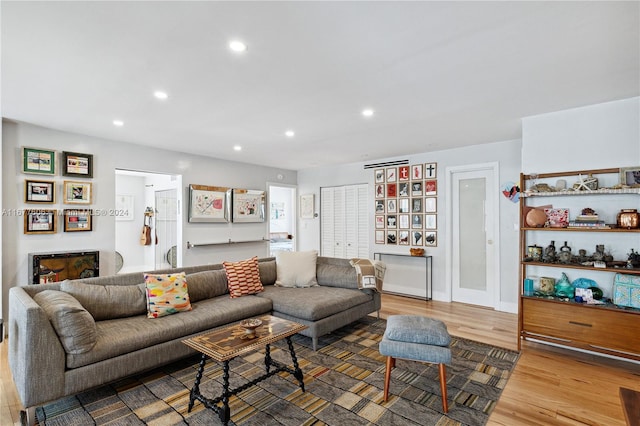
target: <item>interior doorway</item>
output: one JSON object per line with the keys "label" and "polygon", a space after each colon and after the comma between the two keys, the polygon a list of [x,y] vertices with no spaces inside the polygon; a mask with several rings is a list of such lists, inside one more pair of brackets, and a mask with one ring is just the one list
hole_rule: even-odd
{"label": "interior doorway", "polygon": [[270,255],[275,256],[276,251],[296,251],[297,244],[295,239],[297,226],[297,210],[296,206],[297,190],[296,186],[277,184],[268,184],[269,222]]}
{"label": "interior doorway", "polygon": [[499,191],[497,187],[498,165],[491,163],[448,169],[449,186],[448,221],[450,225],[450,266],[449,270],[451,294],[451,300],[471,304],[494,308],[498,306],[500,290],[499,270],[498,223],[499,225],[498,209]]}
{"label": "interior doorway", "polygon": [[125,214],[116,216],[115,237],[116,259],[116,273],[138,272],[182,266],[182,211],[182,176],[177,175],[116,169],[115,174],[116,189],[115,200],[117,209]]}

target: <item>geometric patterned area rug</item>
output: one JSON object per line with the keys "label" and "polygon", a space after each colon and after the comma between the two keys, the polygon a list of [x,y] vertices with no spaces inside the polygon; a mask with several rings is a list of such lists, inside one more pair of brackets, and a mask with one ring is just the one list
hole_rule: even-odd
{"label": "geometric patterned area rug", "polygon": [[[279,373],[230,398],[231,425],[358,425],[485,425],[518,359],[517,352],[460,338],[452,337],[452,364],[447,366],[448,414],[442,413],[437,365],[398,360],[392,373],[389,401],[383,402],[385,358],[378,353],[378,344],[386,327],[386,321],[367,317],[321,338],[318,351],[311,350],[311,339],[298,335],[293,337],[298,362],[303,372],[306,392],[302,392],[294,378],[286,372]],[[197,401],[191,413],[187,412],[190,391],[198,368],[199,355],[37,408],[37,425],[221,425],[218,415]],[[232,389],[264,373],[264,352],[257,351],[230,361],[230,380]],[[210,398],[222,392],[222,365],[208,359],[200,387],[201,393]],[[290,365],[291,361],[285,341],[272,344],[271,352],[272,358]]]}

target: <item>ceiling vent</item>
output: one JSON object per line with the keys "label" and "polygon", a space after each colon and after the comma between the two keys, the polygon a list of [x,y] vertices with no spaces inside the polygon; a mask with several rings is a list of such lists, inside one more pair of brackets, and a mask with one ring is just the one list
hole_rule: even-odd
{"label": "ceiling vent", "polygon": [[401,160],[386,162],[376,163],[366,164],[364,165],[364,169],[376,168],[380,168],[393,166],[404,165],[408,165],[410,160],[406,159],[405,160]]}

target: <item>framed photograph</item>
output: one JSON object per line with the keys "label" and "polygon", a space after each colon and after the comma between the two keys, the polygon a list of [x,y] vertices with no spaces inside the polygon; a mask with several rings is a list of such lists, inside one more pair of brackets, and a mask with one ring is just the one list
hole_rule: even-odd
{"label": "framed photograph", "polygon": [[425,231],[424,234],[424,245],[427,246],[432,247],[436,247],[437,245],[437,232],[433,231]]}
{"label": "framed photograph", "polygon": [[399,215],[398,216],[399,228],[402,229],[410,229],[410,215],[406,214],[401,214]]}
{"label": "framed photograph", "polygon": [[89,178],[93,177],[93,154],[86,154],[62,151],[62,175],[72,177]]}
{"label": "framed photograph", "polygon": [[375,183],[384,183],[385,181],[385,170],[383,169],[375,169],[374,172],[374,179]]}
{"label": "framed photograph", "polygon": [[396,213],[397,211],[397,200],[395,199],[387,199],[387,213]]}
{"label": "framed photograph", "polygon": [[209,222],[229,222],[229,205],[230,189],[226,187],[211,186],[191,184],[189,186],[189,199],[188,222],[192,223]]}
{"label": "framed photograph", "polygon": [[376,215],[375,218],[375,228],[378,229],[384,229],[385,227],[385,216],[383,215]]}
{"label": "framed photograph", "polygon": [[25,186],[24,203],[47,203],[51,204],[55,202],[55,182],[51,181],[45,181],[25,180]]}
{"label": "framed photograph", "polygon": [[314,219],[315,202],[315,198],[314,194],[305,194],[300,196],[300,217],[304,219]]}
{"label": "framed photograph", "polygon": [[424,201],[424,206],[423,206],[425,214],[426,213],[436,213],[437,211],[437,198],[435,197],[426,197]]}
{"label": "framed photograph", "polygon": [[422,213],[422,198],[412,198],[412,212],[415,213]]}
{"label": "framed photograph", "polygon": [[57,232],[57,210],[44,210],[41,209],[37,210],[25,210],[24,215],[24,234],[52,234]]}
{"label": "framed photograph", "polygon": [[91,204],[92,198],[92,184],[87,182],[69,181],[64,181],[64,204]]}
{"label": "framed photograph", "polygon": [[418,164],[420,165],[412,165],[411,168],[411,179],[414,180],[421,180],[423,177],[423,173],[422,164]]}
{"label": "framed photograph", "polygon": [[437,176],[437,163],[426,163],[424,166],[424,178],[427,179],[435,179]]}
{"label": "framed photograph", "polygon": [[436,230],[437,228],[437,215],[435,214],[425,214],[424,219],[424,229],[429,230]]}
{"label": "framed photograph", "polygon": [[64,221],[64,232],[75,232],[92,231],[92,210],[88,209],[66,209],[63,211]]}
{"label": "framed photograph", "polygon": [[387,241],[387,244],[397,244],[397,231],[387,231],[386,237]]}
{"label": "framed photograph", "polygon": [[398,208],[399,213],[409,213],[410,211],[410,200],[406,198],[402,198],[404,199],[399,199],[399,210]]}
{"label": "framed photograph", "polygon": [[422,229],[423,227],[423,215],[421,214],[413,214],[411,218],[411,225],[412,229]]}
{"label": "framed photograph", "polygon": [[409,182],[400,182],[402,183],[398,183],[398,196],[403,197],[408,197],[409,195]]}
{"label": "framed photograph", "polygon": [[422,246],[423,244],[423,232],[421,231],[412,231],[412,245],[418,246]]}
{"label": "framed photograph", "polygon": [[376,184],[375,187],[375,198],[384,198],[385,196],[385,185],[383,184]]}
{"label": "framed photograph", "polygon": [[386,182],[389,183],[396,182],[397,180],[397,169],[396,167],[386,168]]}
{"label": "framed photograph", "polygon": [[625,185],[632,187],[640,187],[640,166],[636,167],[620,168],[620,184]]}
{"label": "framed photograph", "polygon": [[264,208],[266,199],[265,195],[265,191],[260,190],[234,189],[232,191],[232,222],[237,223],[264,222]]}
{"label": "framed photograph", "polygon": [[409,245],[410,241],[410,232],[408,231],[399,231],[398,234],[398,244],[401,245]]}
{"label": "framed photograph", "polygon": [[416,181],[411,183],[411,195],[414,197],[423,195],[423,182],[421,181]]}
{"label": "framed photograph", "polygon": [[385,231],[383,230],[376,230],[375,233],[375,243],[378,244],[384,244],[385,242]]}
{"label": "framed photograph", "polygon": [[388,183],[387,186],[387,197],[394,198],[397,196],[397,184],[395,183]]}
{"label": "framed photograph", "polygon": [[381,214],[385,213],[385,200],[376,200],[375,203],[375,213],[377,214]]}
{"label": "framed photograph", "polygon": [[23,165],[22,169],[24,173],[40,174],[47,175],[55,175],[55,165],[56,161],[55,156],[55,151],[42,149],[23,147],[22,151]]}
{"label": "framed photograph", "polygon": [[437,195],[437,180],[433,179],[431,180],[426,180],[424,183],[424,195]]}
{"label": "framed photograph", "polygon": [[117,194],[115,201],[115,221],[134,221],[134,203],[135,199],[134,195],[122,194]]}
{"label": "framed photograph", "polygon": [[401,181],[408,181],[410,178],[410,167],[408,166],[402,166],[398,167],[398,180]]}
{"label": "framed photograph", "polygon": [[397,228],[397,216],[395,215],[387,215],[387,228]]}

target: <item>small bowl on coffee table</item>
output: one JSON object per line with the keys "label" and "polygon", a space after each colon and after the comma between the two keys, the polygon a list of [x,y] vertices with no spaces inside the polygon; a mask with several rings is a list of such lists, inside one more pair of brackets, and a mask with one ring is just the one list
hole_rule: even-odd
{"label": "small bowl on coffee table", "polygon": [[256,330],[262,323],[261,319],[252,318],[250,319],[246,319],[241,321],[239,325],[244,329],[245,333],[240,337],[243,339],[252,339],[256,337]]}

